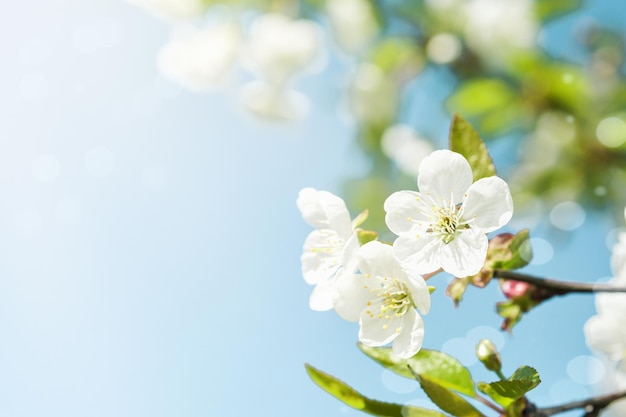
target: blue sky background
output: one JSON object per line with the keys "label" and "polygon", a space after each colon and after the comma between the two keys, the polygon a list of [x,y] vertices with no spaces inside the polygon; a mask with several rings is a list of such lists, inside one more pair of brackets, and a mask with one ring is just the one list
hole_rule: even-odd
{"label": "blue sky background", "polygon": [[[298,213],[294,202],[300,189],[309,186],[339,193],[342,179],[362,173],[366,165],[352,141],[352,124],[337,115],[347,63],[335,59],[326,71],[299,84],[315,104],[307,119],[297,123],[271,124],[243,112],[232,90],[205,95],[186,92],[158,75],[155,54],[169,36],[168,26],[123,1],[33,0],[13,3],[0,14],[0,197],[0,415],[13,417],[58,416],[170,416],[360,416],[320,390],[305,376],[305,361],[337,376],[364,393],[381,400],[428,404],[416,384],[385,372],[356,349],[357,327],[330,312],[318,313],[308,310],[309,286],[301,279],[299,258],[303,241],[311,230]],[[473,348],[478,339],[489,336],[501,346],[507,373],[524,363],[538,368],[544,382],[530,397],[540,405],[551,405],[593,393],[595,376],[583,366],[590,361],[581,326],[594,311],[593,297],[578,295],[550,301],[526,316],[511,336],[500,333],[494,303],[502,298],[495,285],[481,291],[470,289],[458,310],[443,294],[449,277],[441,275],[432,280],[437,289],[426,323],[425,347],[450,352],[466,363],[479,381],[493,378],[474,363]],[[606,234],[615,226],[607,219],[589,214],[583,227],[571,233],[558,232],[545,221],[531,231],[554,250],[554,257],[542,256],[527,272],[578,281],[594,281],[610,275]],[[559,53],[574,54],[570,26],[585,14],[622,26],[626,13],[619,0],[589,2],[590,10],[555,22],[544,36],[545,44]],[[404,119],[441,136],[444,146],[448,117],[418,96]],[[445,97],[446,79],[431,71],[415,84],[435,97]],[[496,158],[506,159],[513,145],[493,145]],[[527,225],[518,220],[506,229],[513,232]]]}

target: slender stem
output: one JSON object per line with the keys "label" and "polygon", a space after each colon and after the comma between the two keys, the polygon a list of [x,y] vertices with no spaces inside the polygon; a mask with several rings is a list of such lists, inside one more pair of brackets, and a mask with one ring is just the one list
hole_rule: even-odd
{"label": "slender stem", "polygon": [[622,286],[606,283],[587,283],[560,281],[551,279],[537,277],[529,275],[506,270],[502,270],[496,269],[493,276],[501,279],[525,282],[548,290],[555,295],[564,295],[570,293],[584,293],[607,292],[619,293],[626,292],[626,286]]}
{"label": "slender stem", "polygon": [[537,412],[537,417],[546,417],[576,409],[584,409],[586,413],[585,415],[590,416],[598,415],[599,411],[609,406],[612,402],[622,398],[626,398],[626,390],[620,392],[597,397],[593,397],[583,400],[567,403],[557,406],[546,408],[540,408]]}
{"label": "slender stem", "polygon": [[480,395],[476,395],[475,399],[495,411],[501,414],[505,414],[505,410],[499,407]]}
{"label": "slender stem", "polygon": [[503,374],[501,370],[496,370],[494,371],[501,380],[505,380],[507,379],[504,374]]}

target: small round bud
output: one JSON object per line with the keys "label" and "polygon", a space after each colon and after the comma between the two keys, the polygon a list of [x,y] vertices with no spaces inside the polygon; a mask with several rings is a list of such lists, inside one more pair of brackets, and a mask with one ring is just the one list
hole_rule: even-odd
{"label": "small round bud", "polygon": [[479,341],[476,347],[476,356],[485,366],[489,370],[498,372],[501,368],[501,360],[500,355],[492,341],[487,339],[483,339]]}

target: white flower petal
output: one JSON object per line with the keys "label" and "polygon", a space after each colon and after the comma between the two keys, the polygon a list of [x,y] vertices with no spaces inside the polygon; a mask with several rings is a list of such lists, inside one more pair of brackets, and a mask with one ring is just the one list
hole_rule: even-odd
{"label": "white flower petal", "polygon": [[333,301],[335,297],[336,289],[331,281],[326,281],[320,283],[316,285],[311,294],[309,301],[309,305],[312,310],[319,311],[325,311],[329,310],[333,308]]}
{"label": "white flower petal", "polygon": [[480,179],[471,185],[467,191],[467,197],[463,204],[463,218],[466,220],[473,218],[472,226],[481,229],[483,233],[488,233],[497,229],[503,226],[511,219],[513,212],[513,202],[509,188],[505,181],[498,177],[494,176]]}
{"label": "white flower petal", "polygon": [[[361,313],[369,308],[374,309],[374,307],[367,304],[373,299],[369,284],[375,282],[361,274],[346,274],[337,280],[335,297],[333,302],[335,310],[339,316],[346,320],[355,322],[359,320]],[[380,310],[380,304],[377,309]]]}
{"label": "white flower petal", "polygon": [[352,232],[352,226],[349,212],[343,200],[331,193],[326,191],[319,191],[312,188],[305,188],[300,191],[297,201],[297,205],[304,219],[312,226],[319,229],[328,228],[335,230],[340,237],[347,238]]}
{"label": "white flower petal", "polygon": [[596,315],[590,318],[584,325],[584,329],[587,345],[591,348],[605,353],[613,360],[623,359],[624,349],[626,346],[626,330],[623,325],[621,326],[609,316]]}
{"label": "white flower petal", "polygon": [[409,289],[411,298],[415,304],[416,308],[423,314],[427,314],[429,312],[431,304],[431,300],[430,293],[427,286],[426,282],[421,275],[416,274],[408,273],[407,278],[405,282]]}
{"label": "white flower petal", "polygon": [[343,254],[343,242],[333,230],[327,229],[315,230],[308,235],[303,246],[303,252],[301,256],[301,263],[302,273],[305,281],[310,284],[317,284],[334,276],[341,265],[341,261]]}
{"label": "white flower petal", "polygon": [[416,354],[420,349],[422,345],[424,334],[424,324],[422,318],[417,314],[415,310],[411,309],[404,315],[401,332],[393,342],[392,349],[393,353],[401,358],[406,359],[410,358]]}
{"label": "white flower petal", "polygon": [[400,278],[406,276],[400,265],[398,260],[394,256],[392,246],[376,241],[371,241],[362,246],[359,251],[359,268],[363,274],[372,276]]}
{"label": "white flower petal", "polygon": [[403,235],[397,238],[393,245],[393,250],[394,254],[405,268],[420,274],[430,273],[441,267],[438,257],[438,253],[444,245],[440,238],[429,235],[421,235],[418,239],[414,236]]}
{"label": "white flower petal", "polygon": [[618,277],[618,281],[626,282],[626,267],[625,269],[626,261],[626,232],[620,232],[618,236],[618,242],[615,243],[612,248],[611,263],[611,269],[614,275]]}
{"label": "white flower petal", "polygon": [[[384,209],[386,212],[385,221],[389,229],[397,235],[427,229],[429,222],[429,216],[431,213],[431,207],[423,202],[421,195],[417,192],[404,190],[391,194],[386,200],[384,204]],[[423,221],[423,226],[418,223]]]}
{"label": "white flower petal", "polygon": [[488,246],[488,240],[485,234],[473,228],[462,231],[452,242],[443,247],[439,255],[441,266],[445,271],[457,277],[463,277],[477,274],[483,266],[486,257]]}
{"label": "white flower petal", "polygon": [[[370,315],[365,311],[362,311],[360,318],[360,323],[359,340],[367,346],[382,346],[390,342],[398,336],[397,329],[402,329],[402,319],[392,314],[379,318],[376,314]],[[377,306],[371,306],[375,308]]]}
{"label": "white flower petal", "polygon": [[473,179],[473,175],[469,164],[463,156],[457,153],[447,150],[439,150],[434,152],[423,160],[419,168],[418,185],[420,193],[425,194],[429,193],[438,205],[444,199],[449,202],[452,195],[456,204],[462,201],[463,196],[472,183]]}

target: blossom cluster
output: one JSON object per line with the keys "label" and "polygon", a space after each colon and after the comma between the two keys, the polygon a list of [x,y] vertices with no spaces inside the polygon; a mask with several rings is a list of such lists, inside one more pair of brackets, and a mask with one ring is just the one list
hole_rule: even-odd
{"label": "blossom cluster", "polygon": [[328,192],[306,188],[300,191],[297,203],[304,219],[316,229],[306,238],[301,259],[303,275],[307,283],[316,285],[309,302],[313,310],[335,310],[342,318],[360,323],[359,340],[367,346],[381,346],[393,342],[392,351],[401,358],[409,358],[419,351],[423,342],[424,324],[420,314],[427,314],[430,308],[430,294],[423,275],[443,270],[457,277],[463,277],[477,274],[485,262],[488,246],[487,234],[503,226],[510,220],[513,210],[512,198],[507,183],[495,175],[473,181],[473,173],[467,160],[460,154],[447,150],[438,150],[423,159],[419,167],[417,179],[419,191],[399,191],[388,197],[384,204],[387,227],[399,237],[390,245],[374,240],[359,246],[359,218],[351,222],[348,210],[342,199]]}
{"label": "blossom cluster", "polygon": [[[605,381],[607,388],[618,389],[626,389],[626,295],[622,293],[601,293],[595,295],[595,302],[597,314],[593,316],[585,323],[584,329],[587,345],[601,355],[606,363],[606,374]],[[619,286],[626,286],[626,232],[621,232],[618,237],[618,241],[612,246],[611,267],[613,277],[610,282]],[[611,410],[619,415],[626,413],[626,401],[618,401],[611,405]]]}
{"label": "blossom cluster", "polygon": [[238,65],[247,70],[255,78],[242,86],[240,95],[243,103],[250,111],[265,117],[279,119],[298,119],[309,105],[305,95],[290,88],[290,83],[298,74],[320,68],[324,62],[324,52],[322,46],[322,30],[316,22],[306,19],[295,19],[285,14],[275,12],[256,15],[250,22],[242,13],[226,7],[216,8],[209,11],[206,3],[198,0],[175,1],[167,0],[128,0],[173,23],[171,39],[160,49],[157,60],[160,71],[166,77],[193,91],[210,91],[225,85],[233,76]]}

